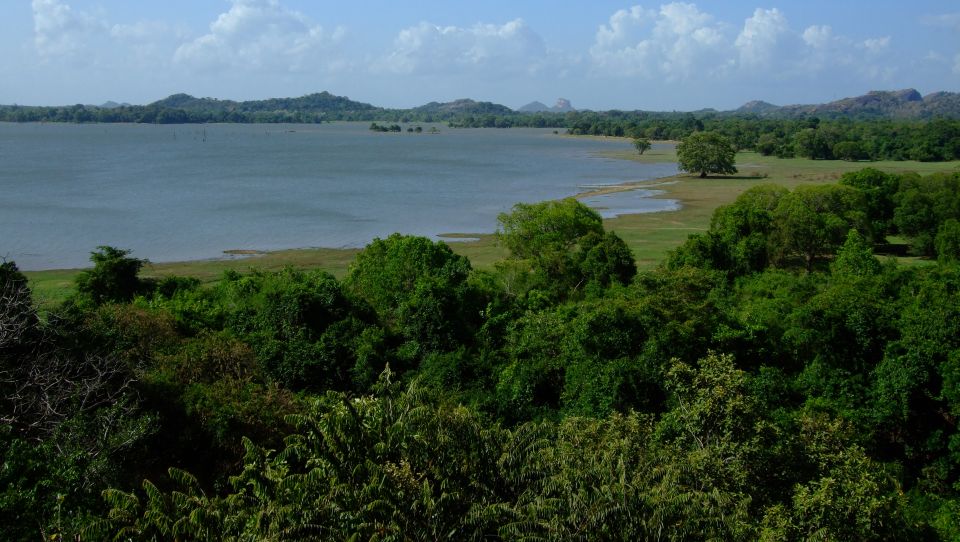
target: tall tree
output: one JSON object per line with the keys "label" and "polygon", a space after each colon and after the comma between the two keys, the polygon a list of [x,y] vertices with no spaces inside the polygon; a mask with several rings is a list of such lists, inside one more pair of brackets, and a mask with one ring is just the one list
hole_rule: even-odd
{"label": "tall tree", "polygon": [[726,174],[732,174],[737,172],[735,165],[735,149],[730,141],[723,135],[713,132],[696,132],[683,140],[677,147],[678,162],[680,170],[698,174],[702,179],[711,173]]}

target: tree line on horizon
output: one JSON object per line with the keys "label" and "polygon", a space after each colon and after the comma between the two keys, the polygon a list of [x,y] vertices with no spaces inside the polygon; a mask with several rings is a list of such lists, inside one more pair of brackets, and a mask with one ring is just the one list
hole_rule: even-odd
{"label": "tree line on horizon", "polygon": [[[699,132],[716,132],[730,139],[737,150],[752,150],[769,157],[858,161],[897,160],[940,161],[960,160],[960,120],[945,118],[926,120],[861,119],[808,117],[773,119],[750,114],[620,112],[514,113],[504,114],[501,106],[488,105],[497,113],[482,113],[487,105],[475,102],[468,106],[480,110],[443,109],[440,104],[407,110],[389,110],[372,107],[353,109],[342,106],[330,110],[268,109],[243,110],[233,109],[201,101],[189,109],[158,105],[99,108],[80,105],[61,107],[0,106],[0,121],[12,122],[131,123],[166,124],[204,123],[320,123],[334,120],[403,123],[425,123],[446,122],[451,127],[495,128],[528,127],[563,129],[569,134],[679,141]],[[337,97],[328,97],[324,103]]]}
{"label": "tree line on horizon", "polygon": [[[630,248],[593,211],[573,199],[517,206],[499,217],[498,239],[510,254],[488,270],[478,270],[442,242],[398,234],[375,240],[360,252],[342,280],[321,271],[229,272],[208,286],[191,277],[143,278],[141,261],[122,249],[100,246],[64,304],[39,313],[14,262],[0,264],[0,512],[9,540],[532,540],[960,540],[960,174],[898,175],[867,169],[844,175],[839,184],[796,188],[758,185],[715,211],[708,230],[691,236],[656,269],[638,273]],[[894,233],[927,265],[903,265],[877,256]]]}

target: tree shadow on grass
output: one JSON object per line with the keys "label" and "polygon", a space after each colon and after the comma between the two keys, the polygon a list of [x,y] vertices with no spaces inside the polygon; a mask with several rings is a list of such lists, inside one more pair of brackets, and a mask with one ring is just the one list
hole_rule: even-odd
{"label": "tree shadow on grass", "polygon": [[690,175],[691,178],[702,179],[718,179],[741,180],[761,180],[769,178],[769,176],[764,174],[765,175],[708,175],[704,177],[700,177],[699,175]]}

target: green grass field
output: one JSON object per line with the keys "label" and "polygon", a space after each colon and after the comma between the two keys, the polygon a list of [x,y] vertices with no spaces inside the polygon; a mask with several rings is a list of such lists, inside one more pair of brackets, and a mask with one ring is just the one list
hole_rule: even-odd
{"label": "green grass field", "polygon": [[[752,152],[742,152],[737,155],[738,175],[702,179],[686,175],[633,184],[632,188],[653,187],[665,191],[660,197],[679,200],[683,207],[677,211],[622,216],[606,221],[606,227],[621,236],[633,250],[640,269],[649,269],[661,262],[669,251],[683,242],[689,234],[706,231],[713,211],[719,206],[730,203],[742,192],[758,184],[773,183],[791,188],[803,184],[820,184],[836,182],[843,173],[869,167],[895,173],[914,172],[921,174],[960,171],[960,162],[934,163],[881,161],[875,162],[816,161],[805,159],[782,159],[761,156]],[[252,269],[277,270],[287,266],[298,268],[323,269],[338,277],[343,277],[358,250],[354,249],[299,249],[273,252],[245,257],[170,263],[147,264],[141,274],[146,277],[160,277],[174,275],[194,276],[205,282],[213,282],[227,270],[246,271]],[[491,268],[494,262],[506,256],[506,251],[498,246],[493,235],[451,234],[448,241],[454,251],[469,258],[474,266],[483,269]],[[62,301],[72,290],[73,280],[79,269],[27,272],[37,300],[42,306]],[[641,156],[633,151],[617,151],[603,154],[610,157],[650,163],[676,161],[675,151],[670,147],[653,149]],[[472,241],[456,241],[457,236],[479,239]]]}

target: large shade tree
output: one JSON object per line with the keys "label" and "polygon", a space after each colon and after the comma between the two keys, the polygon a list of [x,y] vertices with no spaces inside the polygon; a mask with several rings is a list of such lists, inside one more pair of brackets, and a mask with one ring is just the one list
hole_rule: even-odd
{"label": "large shade tree", "polygon": [[692,173],[699,173],[701,179],[712,173],[721,174],[732,174],[737,172],[735,165],[735,149],[731,142],[721,134],[713,132],[695,132],[679,143],[677,147],[678,169]]}

